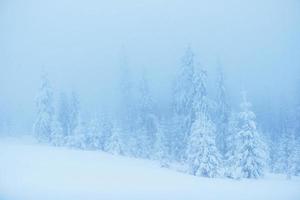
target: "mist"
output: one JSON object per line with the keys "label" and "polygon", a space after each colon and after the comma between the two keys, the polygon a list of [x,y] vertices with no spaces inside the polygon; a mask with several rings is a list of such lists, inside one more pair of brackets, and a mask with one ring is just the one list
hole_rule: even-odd
{"label": "mist", "polygon": [[189,199],[234,200],[245,199],[300,200],[300,0],[126,0],[49,0],[0,0],[0,199],[14,200],[67,199],[113,199],[176,200]]}
{"label": "mist", "polygon": [[[91,0],[85,1],[58,0],[48,1],[31,0],[27,1],[9,0],[1,0],[0,5],[0,95],[0,106],[2,113],[17,125],[30,130],[35,117],[35,100],[42,72],[47,71],[53,87],[59,92],[74,90],[79,94],[82,108],[87,111],[99,110],[115,101],[119,76],[120,58],[125,53],[133,77],[139,77],[141,72],[146,70],[151,89],[156,99],[168,99],[171,85],[185,50],[189,45],[193,48],[199,64],[207,69],[210,87],[214,87],[216,67],[219,61],[224,68],[228,93],[233,105],[241,101],[240,90],[246,90],[256,110],[269,111],[264,108],[273,104],[276,110],[282,104],[293,105],[299,90],[300,48],[300,11],[300,2],[296,0],[280,1],[218,1],[172,1],[168,0],[158,1],[139,1],[135,0],[125,1],[116,0],[107,2]],[[214,91],[208,91],[212,96]]]}

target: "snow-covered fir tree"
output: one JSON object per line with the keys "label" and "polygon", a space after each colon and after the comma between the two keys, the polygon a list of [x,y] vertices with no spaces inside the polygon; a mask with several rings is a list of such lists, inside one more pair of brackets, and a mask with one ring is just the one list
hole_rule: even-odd
{"label": "snow-covered fir tree", "polygon": [[153,102],[151,97],[147,79],[146,78],[145,74],[144,72],[140,81],[138,90],[137,113],[136,134],[135,133],[136,144],[137,146],[135,147],[137,152],[135,154],[139,157],[149,158],[151,153],[151,149],[153,149],[154,142],[156,129],[155,125],[156,117],[154,114]]}
{"label": "snow-covered fir tree", "polygon": [[299,155],[296,137],[295,136],[295,128],[293,124],[293,121],[290,116],[288,116],[286,112],[285,114],[285,119],[284,117],[281,123],[282,123],[281,134],[279,142],[277,144],[276,163],[275,161],[274,171],[278,173],[282,173],[286,174],[289,180],[292,176],[297,174],[297,168]]}
{"label": "snow-covered fir tree", "polygon": [[156,131],[155,136],[154,151],[153,153],[154,159],[159,161],[162,168],[163,167],[168,167],[169,160],[170,160],[169,156],[170,146],[170,142],[167,133],[168,133],[167,129],[166,125],[167,127],[166,119],[155,120]]}
{"label": "snow-covered fir tree", "polygon": [[270,146],[270,159],[271,171],[274,173],[284,173],[284,163],[285,157],[284,159],[285,154],[284,151],[285,147],[285,143],[286,133],[290,124],[289,119],[290,121],[290,117],[288,114],[286,105],[288,104],[286,102],[281,100],[282,102],[278,112],[275,114],[277,114],[276,129],[274,127],[273,132],[275,133],[271,139]]}
{"label": "snow-covered fir tree", "polygon": [[58,105],[57,115],[58,121],[61,125],[62,129],[62,131],[65,137],[69,136],[70,134],[70,107],[68,97],[63,91],[60,95]]}
{"label": "snow-covered fir tree", "polygon": [[62,129],[62,132],[66,140],[69,140],[74,134],[75,129],[78,125],[79,113],[79,100],[77,94],[74,92],[72,92],[70,98],[66,93],[62,92],[59,99],[58,105],[57,116],[57,120],[60,124]]}
{"label": "snow-covered fir tree", "polygon": [[243,94],[243,101],[241,104],[241,109],[240,113],[238,113],[235,125],[237,126],[232,130],[234,131],[231,135],[231,140],[228,141],[232,142],[228,145],[229,149],[227,153],[227,161],[229,165],[227,174],[231,177],[236,179],[243,178],[258,178],[263,176],[265,171],[266,157],[266,147],[257,129],[256,122],[256,117],[253,111],[251,111],[251,105],[248,101],[244,92]]}
{"label": "snow-covered fir tree", "polygon": [[221,175],[221,165],[220,156],[215,144],[215,127],[211,120],[204,114],[202,113],[197,115],[197,119],[193,124],[187,150],[187,162],[189,169],[189,173],[193,175],[199,176],[210,177],[217,177]]}
{"label": "snow-covered fir tree", "polygon": [[292,131],[291,133],[287,135],[286,139],[287,140],[283,142],[287,144],[285,146],[286,158],[285,171],[288,179],[290,179],[297,174],[297,168],[299,156],[299,153],[297,147],[297,143],[295,135]]}
{"label": "snow-covered fir tree", "polygon": [[133,156],[143,158],[150,158],[151,148],[151,143],[149,135],[147,130],[146,127],[142,126],[135,131],[137,131],[137,135],[136,133],[135,138],[132,138],[131,142],[131,147],[133,151],[132,154]]}
{"label": "snow-covered fir tree", "polygon": [[89,129],[87,134],[88,134],[87,138],[88,138],[87,144],[90,149],[99,150],[104,150],[105,141],[104,141],[102,129],[101,124],[99,120],[100,119],[95,118],[93,119],[92,119],[89,125]]}
{"label": "snow-covered fir tree", "polygon": [[72,133],[72,134],[67,137],[67,146],[69,146],[75,148],[83,149],[87,149],[87,129],[85,124],[82,120],[82,118],[78,114],[77,125]]}
{"label": "snow-covered fir tree", "polygon": [[120,127],[119,123],[115,122],[113,125],[112,133],[111,134],[110,138],[109,138],[107,143],[106,150],[110,153],[114,154],[115,155],[123,155],[124,153],[124,146],[122,138],[122,129]]}
{"label": "snow-covered fir tree", "polygon": [[49,82],[46,74],[43,74],[42,77],[41,84],[39,89],[39,93],[36,99],[37,113],[37,117],[34,126],[34,133],[36,138],[41,142],[50,142],[50,138],[52,130],[51,131],[52,122],[54,114],[53,99],[53,94],[52,89]]}
{"label": "snow-covered fir tree", "polygon": [[193,175],[199,176],[210,177],[216,177],[221,175],[221,164],[220,155],[217,149],[215,141],[216,139],[216,129],[214,124],[211,119],[209,112],[210,105],[209,100],[207,96],[205,81],[206,74],[203,70],[195,76],[196,93],[193,99],[193,106],[195,110],[195,120],[192,125],[191,129],[191,133],[189,137],[188,144],[186,152],[187,162],[189,169],[189,173]]}
{"label": "snow-covered fir tree", "polygon": [[106,114],[100,116],[100,127],[102,134],[103,146],[103,150],[108,152],[109,140],[111,137],[113,129],[112,118]]}
{"label": "snow-covered fir tree", "polygon": [[185,150],[188,136],[189,136],[194,115],[193,106],[193,101],[195,93],[194,77],[194,73],[195,63],[194,54],[191,48],[192,47],[188,47],[181,61],[181,65],[179,73],[174,83],[173,94],[173,111],[174,115],[173,118],[174,124],[172,133],[172,154],[174,159],[181,160],[184,155]]}

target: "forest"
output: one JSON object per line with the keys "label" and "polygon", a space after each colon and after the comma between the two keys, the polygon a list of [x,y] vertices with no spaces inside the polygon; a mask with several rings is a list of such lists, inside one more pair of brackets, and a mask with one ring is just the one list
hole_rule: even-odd
{"label": "forest", "polygon": [[[205,68],[198,64],[196,55],[189,46],[182,57],[178,73],[173,82],[171,94],[172,94],[170,105],[159,106],[160,102],[153,100],[146,72],[141,74],[137,87],[133,86],[130,74],[130,69],[125,57],[121,59],[119,89],[120,100],[117,106],[117,110],[100,113],[95,113],[91,119],[87,119],[82,116],[79,97],[75,91],[67,93],[60,93],[59,97],[55,102],[51,82],[45,73],[42,77],[40,88],[36,101],[36,107],[37,115],[33,130],[38,141],[56,146],[64,146],[86,150],[102,151],[125,156],[155,160],[163,167],[171,168],[175,165],[180,165],[183,172],[196,176],[211,177],[226,177],[235,179],[248,178],[258,178],[263,177],[266,171],[276,173],[285,173],[288,179],[300,173],[300,101],[297,107],[291,112],[282,113],[282,120],[276,133],[268,134],[268,130],[262,129],[250,102],[246,90],[240,92],[240,102],[238,106],[230,105],[226,91],[226,85],[222,65],[218,64],[217,73],[217,80],[214,87],[215,98],[210,97],[211,92],[207,87],[207,78],[208,74]],[[232,110],[235,106],[239,110]]]}

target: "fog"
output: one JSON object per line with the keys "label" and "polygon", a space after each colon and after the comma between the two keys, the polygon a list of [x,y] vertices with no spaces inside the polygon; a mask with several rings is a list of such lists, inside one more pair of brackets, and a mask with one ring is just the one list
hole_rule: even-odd
{"label": "fog", "polygon": [[[7,118],[16,126],[30,130],[35,118],[35,99],[38,89],[42,72],[46,71],[53,87],[58,94],[62,91],[76,91],[80,97],[82,109],[90,113],[112,104],[118,97],[116,89],[119,83],[120,58],[125,54],[134,80],[139,77],[141,72],[146,71],[156,101],[168,101],[172,81],[180,64],[180,59],[189,44],[195,52],[199,64],[207,69],[210,87],[214,87],[215,73],[219,61],[225,70],[228,97],[234,108],[240,100],[240,90],[246,90],[260,118],[265,113],[271,115],[270,106],[278,111],[282,104],[292,107],[299,92],[300,76],[300,0],[256,0],[248,1],[230,0],[226,1],[218,0],[207,1],[199,0],[129,0],[125,1],[119,0],[104,1],[88,0],[83,1],[63,0],[42,1],[38,0],[0,0],[0,108],[2,119]],[[210,95],[215,95],[209,91]]]}

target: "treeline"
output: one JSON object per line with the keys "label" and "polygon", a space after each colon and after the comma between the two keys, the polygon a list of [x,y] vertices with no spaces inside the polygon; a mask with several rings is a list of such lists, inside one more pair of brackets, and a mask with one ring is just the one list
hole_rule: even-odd
{"label": "treeline", "polygon": [[263,177],[266,171],[286,173],[289,178],[300,173],[299,143],[300,127],[300,116],[296,121],[290,120],[282,121],[284,128],[280,135],[280,139],[269,138],[258,128],[255,115],[245,92],[242,92],[239,111],[234,111],[228,103],[224,80],[224,76],[221,66],[218,71],[218,80],[216,86],[217,98],[209,98],[207,86],[207,74],[204,68],[196,64],[195,56],[191,48],[188,48],[182,58],[179,73],[173,82],[172,97],[172,102],[170,106],[170,112],[161,112],[153,100],[146,77],[142,75],[137,88],[134,93],[126,63],[122,62],[120,84],[120,106],[116,115],[105,113],[99,114],[100,117],[89,120],[83,119],[79,107],[79,99],[75,93],[68,96],[61,94],[58,105],[54,105],[53,92],[46,75],[42,77],[42,82],[37,99],[37,117],[34,127],[34,134],[39,141],[49,143],[56,146],[67,146],[82,149],[99,150],[116,154],[156,160],[164,167],[171,167],[173,163],[179,163],[185,167],[185,171],[192,175],[208,177],[227,177],[236,179],[245,178],[256,178]]}

